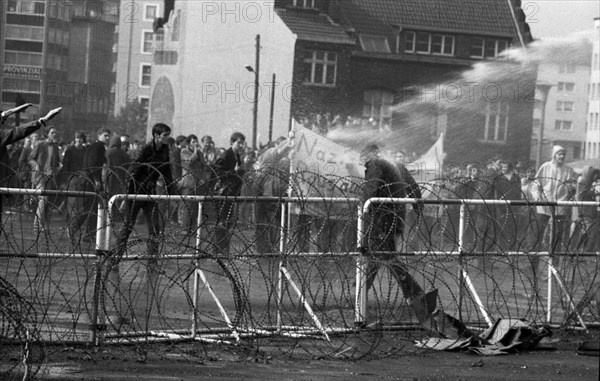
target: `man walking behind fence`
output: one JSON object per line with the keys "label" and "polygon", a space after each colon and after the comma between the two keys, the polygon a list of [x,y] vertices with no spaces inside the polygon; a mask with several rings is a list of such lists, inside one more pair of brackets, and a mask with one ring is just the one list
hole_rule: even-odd
{"label": "man walking behind fence", "polygon": [[[118,296],[120,292],[118,263],[125,252],[129,236],[133,230],[138,213],[142,210],[146,219],[149,237],[147,243],[148,272],[147,293],[147,312],[149,318],[153,305],[156,300],[156,293],[160,234],[168,216],[160,215],[159,203],[155,201],[126,200],[124,210],[124,224],[117,236],[116,246],[109,260],[109,281],[117,294],[112,296],[116,308],[119,315],[113,323],[119,325],[128,322],[128,318],[122,314]],[[152,140],[142,148],[138,157],[131,165],[127,194],[134,195],[155,195],[157,186],[164,187],[172,195],[176,193],[175,184],[172,178],[168,143],[171,133],[171,128],[165,124],[159,123],[152,127]]]}
{"label": "man walking behind fence", "polygon": [[[402,204],[374,204],[366,217],[364,249],[369,253],[378,252],[388,252],[382,255],[372,256],[367,267],[366,276],[367,291],[371,288],[380,267],[387,262],[392,275],[399,284],[406,299],[411,300],[425,293],[408,272],[397,256],[397,251],[401,251],[403,246],[403,236],[406,212],[406,207]],[[404,166],[400,168],[379,157],[380,153],[379,149],[374,143],[366,147],[361,154],[361,158],[365,163],[365,177],[362,194],[362,203],[373,197],[394,198],[422,198],[419,186]],[[418,221],[421,217],[423,205],[412,204]]]}
{"label": "man walking behind fence", "polygon": [[[85,171],[79,179],[79,191],[94,192],[100,195],[104,193],[103,173],[106,163],[106,159],[105,155],[111,132],[105,128],[100,128],[97,134],[97,140],[86,148],[84,156],[83,170]],[[71,240],[76,244],[80,239],[87,243],[91,243],[95,241],[95,237],[97,220],[96,215],[98,204],[98,198],[84,197],[82,203],[82,209],[78,211],[74,212],[74,216],[69,222],[69,232]],[[85,229],[85,234],[81,233],[81,229]],[[80,233],[81,237],[76,236]]]}

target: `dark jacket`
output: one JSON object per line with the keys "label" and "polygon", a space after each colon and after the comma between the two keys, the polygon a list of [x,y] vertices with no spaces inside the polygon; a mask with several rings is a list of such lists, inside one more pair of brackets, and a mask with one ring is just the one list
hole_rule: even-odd
{"label": "dark jacket", "polygon": [[106,189],[109,195],[121,194],[127,192],[127,179],[128,175],[127,172],[129,165],[131,162],[130,156],[121,148],[121,141],[119,136],[115,136],[110,140],[109,148],[106,152],[105,157],[106,157],[107,167],[105,183]]}
{"label": "dark jacket", "polygon": [[[399,168],[385,160],[381,159],[375,159],[365,163],[365,180],[362,187],[362,201],[364,202],[370,198],[376,197],[391,198],[422,198],[421,192],[419,186],[405,167]],[[406,213],[406,208],[404,204],[382,204],[373,206],[370,213],[373,217],[372,223],[382,226],[389,226],[393,225],[396,232],[400,234],[403,230]],[[413,208],[418,216],[422,213],[423,204],[413,204]]]}
{"label": "dark jacket", "polygon": [[152,140],[142,148],[136,161],[131,165],[129,173],[128,190],[129,194],[155,194],[157,182],[162,176],[169,194],[176,194],[176,188],[172,177],[168,145],[162,145],[159,149]]}
{"label": "dark jacket", "polygon": [[87,147],[84,158],[84,166],[91,181],[102,184],[102,172],[104,164],[106,164],[106,145],[100,141],[96,141]]}
{"label": "dark jacket", "polygon": [[216,195],[225,196],[239,196],[242,188],[244,172],[235,168],[241,168],[241,159],[239,154],[235,153],[232,148],[229,148],[222,157],[217,160],[214,166],[214,174],[213,181],[215,193]]}
{"label": "dark jacket", "polygon": [[7,146],[28,136],[38,130],[42,125],[37,120],[18,127],[10,128],[0,128],[0,186],[5,186],[4,181],[15,171],[10,168],[10,158],[7,150]]}
{"label": "dark jacket", "polygon": [[65,151],[62,162],[63,166],[61,168],[59,178],[59,183],[69,183],[71,179],[75,176],[80,176],[81,172],[84,167],[84,160],[86,149],[85,145],[78,147],[74,145],[69,145]]}
{"label": "dark jacket", "polygon": [[[577,201],[596,201],[596,193],[594,187],[594,179],[600,175],[600,169],[594,168],[590,166],[585,166],[579,179],[577,185],[576,197]],[[578,217],[594,221],[598,220],[600,214],[597,207],[593,206],[580,206],[578,209]]]}
{"label": "dark jacket", "polygon": [[493,184],[495,199],[512,200],[520,200],[522,197],[521,185],[521,181],[519,175],[514,172],[510,180],[502,174],[498,175],[495,179]]}

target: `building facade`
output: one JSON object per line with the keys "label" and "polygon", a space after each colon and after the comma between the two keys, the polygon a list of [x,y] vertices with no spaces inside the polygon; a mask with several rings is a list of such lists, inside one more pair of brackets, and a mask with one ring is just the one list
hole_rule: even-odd
{"label": "building facade", "polygon": [[531,159],[535,161],[540,150],[539,143],[540,129],[542,125],[541,117],[544,117],[543,129],[544,127],[541,155],[542,162],[550,158],[553,145],[560,145],[566,148],[567,153],[566,160],[571,161],[584,159],[584,143],[586,135],[588,100],[588,88],[590,77],[590,60],[591,46],[586,40],[570,44],[563,44],[563,54],[558,62],[550,57],[539,65],[538,74],[538,83],[550,86],[547,96],[544,111],[544,102],[537,102],[534,112]]}
{"label": "building facade", "polygon": [[[480,91],[476,100],[466,96],[461,104],[451,104],[452,99],[421,99],[435,92],[444,95],[463,90],[479,72],[474,68],[497,62],[493,70],[512,74],[521,65],[499,58],[504,49],[529,43],[531,38],[519,1],[493,0],[493,4],[476,2],[468,8],[459,0],[415,2],[372,0],[274,0],[260,3],[246,2],[175,1],[163,28],[163,47],[156,52],[151,102],[151,121],[171,121],[179,133],[217,131],[223,145],[232,129],[252,134],[252,93],[254,76],[242,69],[256,61],[255,36],[261,35],[259,85],[268,90],[272,72],[277,74],[275,125],[284,133],[291,119],[306,120],[321,115],[360,118],[371,121],[378,127],[373,136],[387,130],[399,137],[393,143],[407,150],[423,151],[432,145],[442,132],[446,132],[447,160],[454,163],[480,162],[497,155],[519,161],[529,161],[533,105],[522,100],[532,96],[535,88],[535,67],[522,70],[521,82],[529,85],[520,89],[518,100],[503,87],[499,96],[488,97]],[[269,122],[269,97],[260,97],[258,108],[258,140],[264,144]],[[492,85],[479,82],[480,90]],[[484,21],[493,15],[495,23]],[[498,77],[493,75],[486,80],[495,81]]]}
{"label": "building facade", "polygon": [[118,17],[118,9],[115,5],[117,0],[105,0],[87,1],[48,0],[32,1],[12,0],[2,3],[3,11],[1,24],[2,48],[0,56],[3,66],[2,91],[2,108],[6,109],[22,103],[33,103],[33,107],[23,114],[24,119],[34,118],[52,108],[63,107],[60,120],[63,139],[70,140],[73,131],[80,129],[91,132],[107,121],[110,102],[110,93],[114,79],[111,54],[115,23]]}
{"label": "building facade", "polygon": [[589,103],[587,123],[587,129],[585,137],[585,159],[596,159],[600,158],[600,96],[600,19],[595,17],[594,21],[593,46],[592,50],[589,95]]}
{"label": "building facade", "polygon": [[116,81],[114,89],[114,113],[118,114],[129,102],[137,101],[147,110],[149,106],[150,92],[152,81],[152,72],[154,48],[156,42],[153,28],[155,19],[161,15],[164,9],[164,1],[158,0],[133,0],[131,1],[120,1],[120,14],[117,35]]}
{"label": "building facade", "polygon": [[[25,119],[35,117],[40,111],[44,104],[43,90],[45,82],[58,79],[57,70],[52,70],[46,74],[45,66],[50,60],[46,57],[52,53],[51,63],[60,65],[63,61],[66,63],[68,53],[61,50],[57,51],[49,47],[50,30],[63,30],[62,26],[67,22],[65,15],[59,15],[52,21],[45,17],[46,13],[46,1],[29,2],[21,1],[3,1],[1,5],[3,9],[0,24],[0,32],[2,48],[0,58],[3,64],[2,87],[2,109],[14,108],[16,104],[31,103],[35,106],[21,116]],[[61,34],[61,44],[64,48],[62,38],[68,39],[68,35]]]}
{"label": "building facade", "polygon": [[[173,135],[211,135],[218,147],[229,147],[229,136],[237,130],[245,134],[249,145],[253,138],[253,119],[256,82],[259,84],[256,141],[263,144],[267,142],[269,133],[271,96],[274,92],[273,137],[287,134],[290,122],[290,110],[292,102],[295,36],[275,13],[272,2],[218,2],[200,1],[175,1],[173,7],[167,10],[159,30],[161,34],[154,57],[149,126],[162,121],[173,127]],[[256,43],[259,34],[260,38],[259,50]],[[273,74],[276,74],[276,81],[273,87]]]}

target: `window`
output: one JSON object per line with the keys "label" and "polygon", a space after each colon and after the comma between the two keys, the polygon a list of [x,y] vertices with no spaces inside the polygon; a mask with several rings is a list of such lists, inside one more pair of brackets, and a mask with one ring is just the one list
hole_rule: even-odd
{"label": "window", "polygon": [[488,103],[486,109],[484,135],[483,140],[489,142],[495,142],[506,143],[507,137],[509,107],[507,103],[503,102],[498,102],[494,103]]}
{"label": "window", "polygon": [[404,51],[407,52],[414,52],[415,50],[415,32],[409,31],[405,33],[405,46]]}
{"label": "window", "polygon": [[142,53],[152,53],[153,51],[153,32],[151,31],[143,31],[142,36],[143,40],[142,41]]}
{"label": "window", "polygon": [[4,78],[2,85],[2,89],[6,91],[17,92],[28,92],[39,93],[41,89],[41,84],[40,80],[27,79],[15,78]]}
{"label": "window", "polygon": [[569,112],[573,111],[574,102],[566,101],[557,101],[556,107],[556,111],[563,112]]}
{"label": "window", "polygon": [[294,0],[293,5],[297,7],[306,8],[315,8],[315,0]]}
{"label": "window", "polygon": [[426,54],[443,55],[450,56],[454,55],[454,46],[455,40],[453,36],[420,32],[407,31],[405,35],[405,42],[404,51],[410,53]]}
{"label": "window", "polygon": [[141,73],[140,86],[145,87],[149,87],[151,84],[151,65],[146,64],[142,64],[141,69]]}
{"label": "window", "polygon": [[475,58],[484,58],[484,49],[485,43],[483,38],[478,38],[476,37],[471,40],[470,53],[470,57]]}
{"label": "window", "polygon": [[45,1],[17,0],[9,0],[7,6],[7,13],[33,14],[34,15],[45,15]]}
{"label": "window", "polygon": [[445,35],[432,35],[432,46],[431,48],[432,54],[445,55],[454,55],[454,37]]}
{"label": "window", "polygon": [[149,111],[149,98],[147,97],[139,97],[139,102],[143,112],[141,116],[142,120],[147,120]]}
{"label": "window", "polygon": [[32,66],[42,66],[42,53],[19,52],[9,51],[5,51],[5,64],[19,65]]}
{"label": "window", "polygon": [[588,126],[589,124],[589,129],[587,130],[596,130],[600,129],[599,122],[599,113],[589,113],[589,121]]}
{"label": "window", "polygon": [[28,40],[39,41],[43,41],[43,28],[37,27],[6,24],[6,38],[11,39]]}
{"label": "window", "polygon": [[431,35],[432,34],[427,33],[419,32],[416,34],[415,51],[418,53],[423,53],[428,54],[430,53]]}
{"label": "window", "polygon": [[559,82],[557,91],[560,92],[573,92],[575,84],[570,82]]}
{"label": "window", "polygon": [[154,21],[158,14],[158,5],[154,4],[146,4],[145,6],[144,19],[146,21]]}
{"label": "window", "polygon": [[560,64],[559,67],[558,72],[561,73],[574,73],[576,72],[576,68],[575,64],[574,64],[568,63],[570,64]]}
{"label": "window", "polygon": [[573,148],[573,157],[576,161],[577,160],[581,159],[581,146],[577,145],[576,144]]}
{"label": "window", "polygon": [[372,118],[378,121],[381,128],[385,125],[391,126],[392,116],[392,108],[394,96],[392,92],[385,90],[368,90],[364,92],[363,101],[363,117],[368,118]]}
{"label": "window", "polygon": [[325,85],[333,86],[336,84],[337,68],[337,54],[335,53],[320,51],[308,52],[305,62],[307,68],[306,72],[307,76],[306,82],[310,84]]}
{"label": "window", "polygon": [[33,13],[39,15],[45,15],[45,3],[43,2],[35,2],[34,4],[34,8]]}
{"label": "window", "polygon": [[363,51],[374,52],[391,53],[387,38],[383,36],[365,35],[360,34],[359,38]]}
{"label": "window", "polygon": [[470,52],[470,58],[494,58],[499,56],[502,52],[508,48],[508,41],[505,40],[481,38],[482,37],[475,37],[471,39]]}
{"label": "window", "polygon": [[555,123],[555,130],[567,131],[571,131],[572,129],[572,121],[562,120],[556,120]]}

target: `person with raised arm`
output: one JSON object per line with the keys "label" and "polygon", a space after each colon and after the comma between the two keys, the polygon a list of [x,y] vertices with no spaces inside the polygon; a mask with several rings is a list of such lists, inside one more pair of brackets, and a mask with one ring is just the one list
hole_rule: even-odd
{"label": "person with raised arm", "polygon": [[[60,112],[62,108],[57,108],[50,111],[43,117],[20,126],[9,128],[3,128],[4,124],[10,115],[22,112],[32,105],[31,102],[8,110],[0,112],[0,124],[3,126],[0,129],[0,187],[8,186],[5,183],[9,177],[9,169],[10,161],[7,149],[7,146],[11,144],[27,137],[46,125],[46,123],[55,117]],[[0,216],[2,213],[2,194],[0,194]],[[0,217],[0,227],[2,222]]]}

